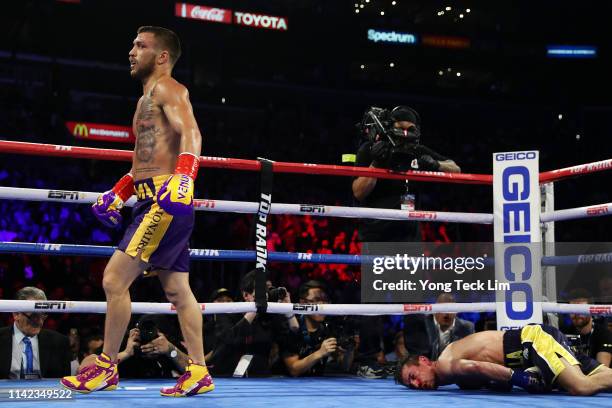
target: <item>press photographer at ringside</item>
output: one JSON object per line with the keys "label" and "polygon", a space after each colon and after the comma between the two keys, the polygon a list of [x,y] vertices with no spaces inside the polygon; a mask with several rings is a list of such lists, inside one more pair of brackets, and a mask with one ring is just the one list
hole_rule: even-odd
{"label": "press photographer at ringside", "polygon": [[[365,113],[359,128],[366,140],[361,145],[356,156],[356,166],[387,169],[398,171],[414,170],[458,173],[462,170],[454,161],[434,151],[422,143],[420,115],[413,109],[406,106],[398,106],[391,110],[372,107]],[[357,177],[352,184],[353,195],[363,207],[415,210],[416,195],[412,182],[402,180],[380,179],[368,177]],[[386,220],[361,219],[359,226],[359,237],[362,242],[405,242],[420,241],[418,223]]]}

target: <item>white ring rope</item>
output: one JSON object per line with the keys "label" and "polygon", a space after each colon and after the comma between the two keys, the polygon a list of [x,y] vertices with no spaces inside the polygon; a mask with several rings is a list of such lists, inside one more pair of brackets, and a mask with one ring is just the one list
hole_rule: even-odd
{"label": "white ring rope", "polygon": [[599,204],[588,206],[568,209],[558,210],[541,214],[541,222],[560,221],[605,216],[612,215],[612,203],[605,203],[603,204]]}
{"label": "white ring rope", "polygon": [[[393,315],[416,314],[479,312],[496,312],[496,302],[483,302],[481,303],[451,303],[429,304],[307,304],[285,303],[268,303],[268,313],[287,314],[355,315]],[[45,301],[27,300],[0,300],[0,312],[77,313],[106,313],[106,302],[78,301],[57,301],[49,300]],[[599,315],[612,315],[612,305],[568,304],[560,304],[552,302],[542,302],[542,311],[548,313],[569,313]],[[255,302],[235,302],[233,303],[202,303],[201,307],[203,314],[256,312]],[[171,303],[132,302],[132,314],[172,314],[177,313]]]}
{"label": "white ring rope", "polygon": [[[448,222],[483,224],[492,224],[494,215],[485,213],[472,213],[429,211],[409,211],[390,209],[332,206],[312,204],[294,204],[272,203],[271,214],[304,215],[355,218]],[[0,187],[0,199],[6,199],[51,202],[76,203],[94,203],[100,193],[58,190],[5,187]],[[612,215],[612,203],[606,203],[582,207],[552,211],[541,214],[541,222],[549,222],[588,218]],[[224,212],[256,214],[258,209],[258,202],[252,202],[203,199],[194,200],[195,211]],[[126,206],[133,206],[136,201],[134,196],[126,202]]]}
{"label": "white ring rope", "polygon": [[[361,218],[396,220],[428,221],[485,224],[493,224],[493,214],[428,211],[409,211],[389,209],[332,206],[313,204],[294,204],[272,203],[270,214],[308,215],[328,217]],[[88,192],[5,187],[0,187],[0,199],[6,199],[51,202],[76,203],[94,203],[101,193]],[[259,203],[253,202],[216,200],[205,199],[201,200],[194,200],[194,208],[198,211],[244,213],[256,214],[258,210]],[[134,196],[126,202],[126,206],[133,206],[136,201]]]}

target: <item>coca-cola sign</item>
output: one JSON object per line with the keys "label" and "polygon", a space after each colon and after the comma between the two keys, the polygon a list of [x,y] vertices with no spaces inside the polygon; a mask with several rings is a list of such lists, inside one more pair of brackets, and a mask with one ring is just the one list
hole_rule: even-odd
{"label": "coca-cola sign", "polygon": [[183,3],[175,3],[175,16],[188,19],[193,19],[203,21],[214,22],[247,26],[251,27],[284,31],[288,31],[288,18],[240,11],[234,11],[227,9]]}
{"label": "coca-cola sign", "polygon": [[259,14],[250,13],[246,12],[240,12],[236,11],[234,14],[236,24],[241,25],[249,26],[257,28],[263,28],[279,30],[283,31],[287,31],[287,18],[283,17],[271,16]]}
{"label": "coca-cola sign", "polygon": [[175,3],[175,16],[185,18],[228,24],[232,24],[232,10],[212,7],[188,4],[189,3]]}

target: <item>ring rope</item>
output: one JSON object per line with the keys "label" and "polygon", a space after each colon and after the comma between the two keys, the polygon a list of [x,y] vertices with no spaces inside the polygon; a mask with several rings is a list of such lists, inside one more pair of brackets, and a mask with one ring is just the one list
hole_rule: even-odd
{"label": "ring rope", "polygon": [[[482,302],[474,303],[407,304],[312,304],[268,303],[267,313],[284,314],[292,313],[299,314],[348,315],[394,315],[417,314],[479,312],[496,312],[496,302]],[[49,300],[45,301],[27,300],[0,300],[0,312],[4,312],[85,313],[106,313],[107,307],[106,302],[79,301],[59,301]],[[551,302],[542,302],[542,311],[548,313],[569,313],[599,315],[612,315],[612,305],[572,304],[562,304]],[[203,314],[256,312],[255,302],[235,302],[233,303],[200,303],[201,309]],[[132,302],[132,314],[173,314],[177,311],[171,303]]]}
{"label": "ring rope", "polygon": [[[365,167],[356,167],[305,163],[273,162],[273,172],[292,173],[362,177],[371,177],[429,182],[441,182],[471,184],[492,184],[492,176],[475,174],[434,172],[422,171],[394,172],[390,170]],[[108,160],[131,161],[134,152],[123,150],[90,148],[84,147],[9,141],[0,141],[0,152],[31,155]],[[200,160],[200,166],[204,167],[223,168],[236,170],[261,171],[260,161],[240,159],[202,156]]]}
{"label": "ring rope", "polygon": [[[105,246],[63,244],[41,243],[7,242],[0,241],[0,253],[48,255],[79,256],[110,257],[117,247]],[[363,262],[372,262],[375,256],[340,254],[296,253],[275,251],[266,253],[270,262],[336,264],[359,265]],[[257,260],[257,251],[249,250],[195,249],[190,249],[190,259],[204,261],[242,261],[253,262]],[[597,254],[554,256],[543,256],[541,262],[545,266],[556,266],[586,264],[612,264],[612,253],[599,253]],[[494,257],[487,257],[485,264],[492,265],[494,261]]]}
{"label": "ring rope", "polygon": [[[333,206],[313,204],[272,203],[270,214],[279,215],[308,215],[325,217],[362,218],[393,220],[401,220],[482,224],[492,224],[494,215],[485,213],[450,212],[436,211],[413,211],[360,207]],[[0,187],[0,199],[71,203],[76,204],[81,203],[85,204],[96,202],[100,193],[61,190],[8,187]],[[587,206],[546,212],[541,214],[541,222],[550,222],[599,217],[612,215],[612,203],[604,203]],[[257,214],[259,203],[255,202],[220,200],[208,199],[195,199],[194,206],[196,211],[241,213],[250,214]],[[133,206],[137,199],[133,197],[126,202],[125,206]]]}
{"label": "ring rope", "polygon": [[[492,185],[492,175],[457,173],[429,172],[412,171],[406,172],[394,172],[389,170],[369,168],[305,163],[273,162],[273,172],[296,173],[347,176],[358,176],[421,181]],[[124,150],[91,148],[85,147],[23,142],[0,140],[0,153],[9,153],[34,155],[94,159],[103,160],[131,161],[133,152]],[[540,173],[540,183],[552,182],[580,175],[604,171],[612,170],[612,158],[600,161],[587,163]],[[257,160],[251,160],[202,156],[199,161],[202,167],[224,168],[237,170],[258,171],[262,168]]]}
{"label": "ring rope", "polygon": [[[412,211],[359,207],[328,206],[315,204],[298,204],[272,203],[270,214],[281,215],[307,215],[327,217],[361,218],[396,220],[426,221],[483,224],[492,224],[494,215],[483,213],[448,212],[436,211]],[[71,203],[75,204],[82,203],[95,203],[100,193],[58,190],[54,190],[8,187],[0,187],[0,199]],[[195,199],[194,204],[195,211],[245,213],[256,214],[259,208],[259,203],[255,202],[217,200],[205,199]],[[126,202],[126,206],[133,206],[137,200],[133,197]]]}

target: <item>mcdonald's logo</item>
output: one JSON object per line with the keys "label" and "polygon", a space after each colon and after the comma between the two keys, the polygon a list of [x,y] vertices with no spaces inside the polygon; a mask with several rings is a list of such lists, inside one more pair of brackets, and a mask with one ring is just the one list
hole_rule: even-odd
{"label": "mcdonald's logo", "polygon": [[88,128],[86,124],[78,123],[74,126],[73,132],[74,136],[88,137],[89,136],[89,132]]}

